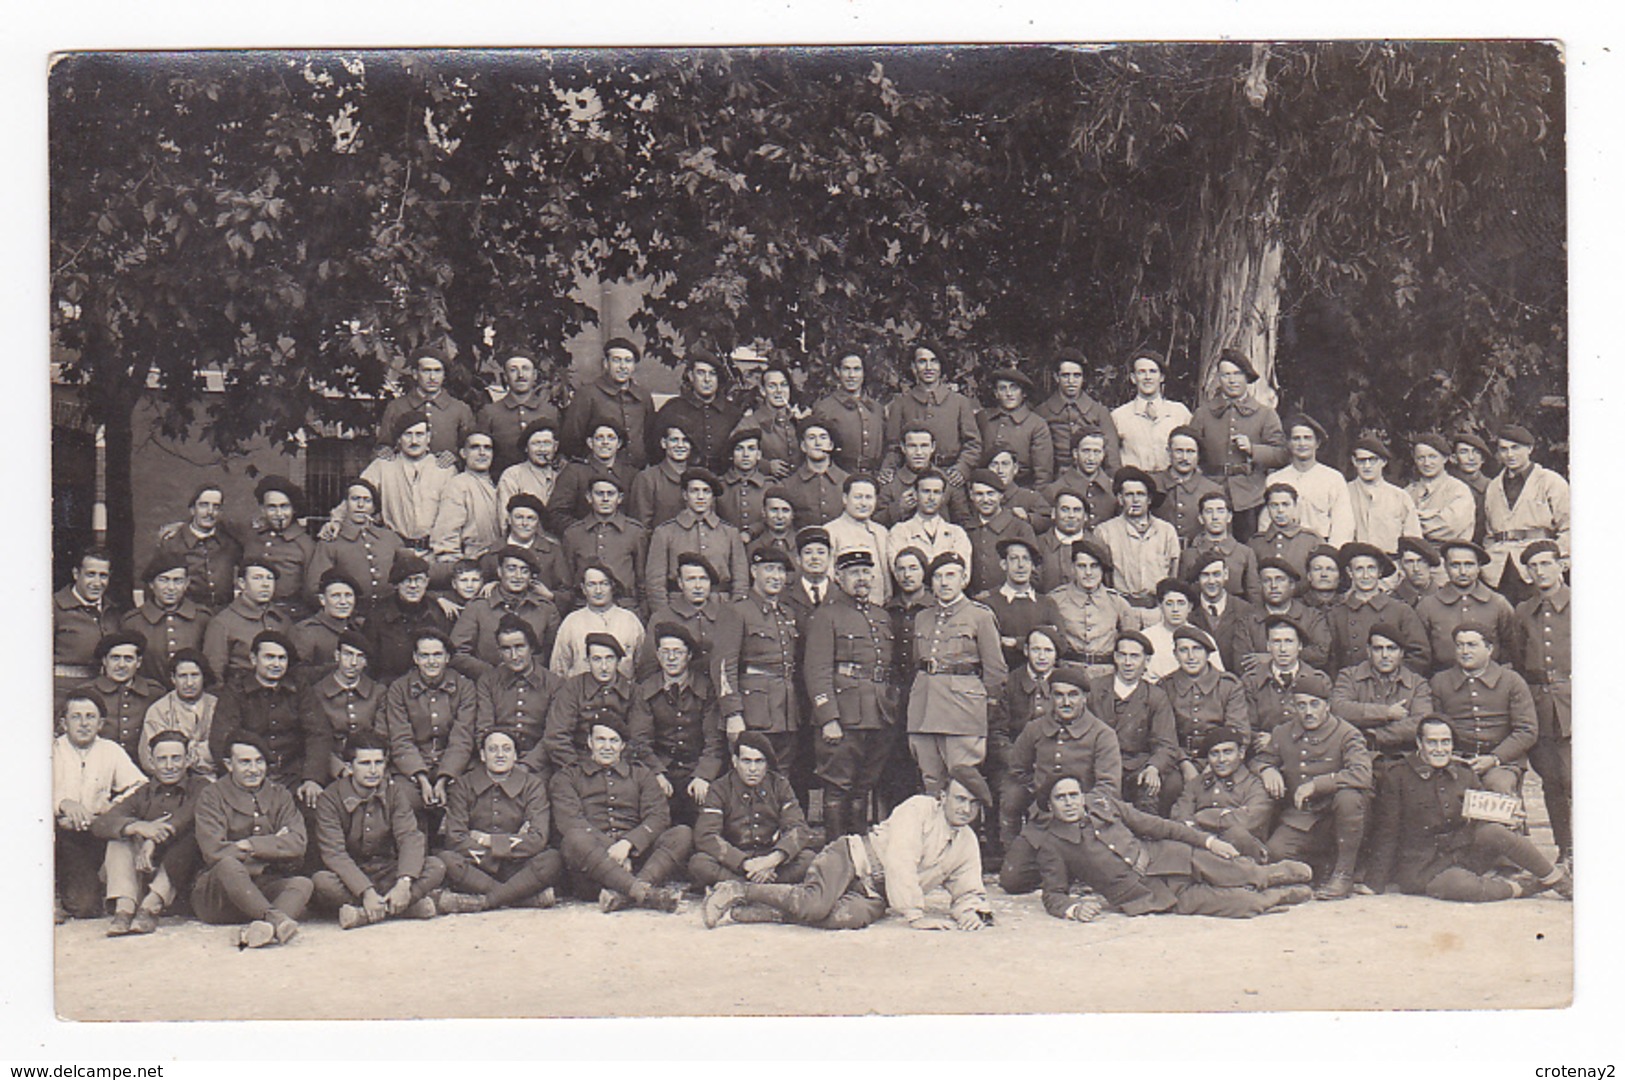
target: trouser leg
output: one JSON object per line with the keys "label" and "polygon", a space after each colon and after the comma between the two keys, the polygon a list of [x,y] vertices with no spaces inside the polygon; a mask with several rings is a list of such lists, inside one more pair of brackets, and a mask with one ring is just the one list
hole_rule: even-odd
{"label": "trouser leg", "polygon": [[296,921],[303,916],[312,894],[312,886],[311,879],[301,876],[278,877],[263,884],[262,890],[270,902],[269,906]]}
{"label": "trouser leg", "polygon": [[796,921],[810,925],[819,923],[828,917],[856,876],[846,840],[841,840],[826,846],[809,867],[802,883],[796,885],[784,884],[760,885],[746,883],[744,899],[748,902],[762,903],[781,911]]}
{"label": "trouser leg", "polygon": [[1000,797],[999,825],[1001,841],[1007,853],[1022,829],[1026,812],[1032,802],[1033,796],[1023,785],[1007,780],[1003,787]]}
{"label": "trouser leg", "polygon": [[214,924],[225,924],[262,919],[272,905],[244,863],[236,859],[226,857],[199,875],[194,887],[192,901],[195,914],[203,921]]}
{"label": "trouser leg", "polygon": [[1430,897],[1437,899],[1476,903],[1506,900],[1514,897],[1515,891],[1511,883],[1491,875],[1480,875],[1460,867],[1452,867],[1442,872],[1430,880],[1426,887],[1426,894]]}
{"label": "trouser leg", "polygon": [[[1572,822],[1572,779],[1571,738],[1543,735],[1529,754],[1529,762],[1541,779],[1543,796],[1550,820],[1554,838],[1560,854],[1572,853],[1573,847]],[[1537,687],[1537,705],[1540,704],[1539,692],[1544,687]]]}
{"label": "trouser leg", "polygon": [[70,915],[82,918],[92,918],[103,914],[103,901],[99,870],[105,856],[104,849],[106,842],[87,833],[58,828],[55,833],[55,866],[58,892],[64,907]]}
{"label": "trouser leg", "polygon": [[884,900],[848,889],[839,897],[826,917],[814,924],[817,928],[835,930],[862,929],[883,917],[887,906]]}
{"label": "trouser leg", "polygon": [[342,906],[358,903],[360,900],[343,881],[337,873],[329,870],[321,870],[311,876],[313,901],[318,910],[333,912]]}
{"label": "trouser leg", "polygon": [[607,854],[607,846],[587,832],[578,830],[566,833],[561,844],[564,863],[571,871],[584,876],[600,887],[624,893],[630,893],[637,881],[632,872]]}
{"label": "trouser leg", "polygon": [[1168,816],[1174,804],[1182,793],[1184,786],[1184,775],[1177,766],[1172,769],[1161,774],[1162,783],[1157,796],[1158,810],[1158,815],[1164,817]]}
{"label": "trouser leg", "polygon": [[140,892],[138,876],[135,866],[136,854],[135,842],[127,839],[107,841],[103,865],[103,875],[105,879],[105,896],[108,902],[128,901],[132,906],[139,897]]}
{"label": "trouser leg", "polygon": [[1352,876],[1365,832],[1368,800],[1364,793],[1345,789],[1335,793],[1332,800],[1331,809],[1336,846],[1334,873]]}
{"label": "trouser leg", "polygon": [[1007,844],[1003,861],[999,871],[999,885],[1009,895],[1019,895],[1037,890],[1041,883],[1037,849],[1024,831]]}
{"label": "trouser leg", "polygon": [[430,855],[425,857],[421,874],[413,883],[410,896],[413,903],[429,895],[441,886],[445,880],[446,868],[444,862],[437,856]]}
{"label": "trouser leg", "polygon": [[1205,850],[1198,849],[1192,853],[1192,879],[1199,883],[1227,888],[1245,888],[1262,889],[1267,887],[1267,874],[1263,867],[1249,858],[1224,859]]}
{"label": "trouser leg", "polygon": [[1482,853],[1491,860],[1504,859],[1540,878],[1544,878],[1551,874],[1554,868],[1553,863],[1543,855],[1531,840],[1497,823],[1481,822],[1474,828],[1472,844],[1475,851]]}
{"label": "trouser leg", "polygon": [[1314,834],[1312,829],[1300,828],[1284,823],[1275,828],[1265,845],[1271,862],[1300,859],[1312,849],[1314,842]]}
{"label": "trouser leg", "polygon": [[1178,879],[1167,879],[1174,887],[1177,914],[1202,915],[1230,918],[1248,918],[1260,914],[1271,906],[1270,901],[1261,893],[1251,889],[1210,885],[1187,880],[1184,884],[1173,884]]}
{"label": "trouser leg", "polygon": [[501,883],[485,869],[474,864],[463,852],[445,851],[438,856],[444,867],[444,881],[457,891],[487,896]]}
{"label": "trouser leg", "polygon": [[1502,766],[1489,769],[1482,777],[1482,782],[1487,790],[1501,794],[1521,797],[1522,770],[1513,767]]}
{"label": "trouser leg", "polygon": [[704,852],[695,852],[690,858],[688,865],[688,875],[691,882],[698,887],[705,888],[725,880],[744,880],[744,876],[726,866],[714,857]]}
{"label": "trouser leg", "polygon": [[671,879],[679,868],[684,865],[693,848],[692,831],[689,827],[677,825],[668,829],[659,836],[635,875],[637,879],[657,886]]}
{"label": "trouser leg", "polygon": [[190,890],[201,862],[201,855],[195,843],[190,838],[169,845],[163,852],[153,879],[149,887],[159,897],[166,909],[173,906],[177,898]]}
{"label": "trouser leg", "polygon": [[503,881],[487,894],[488,906],[494,908],[511,906],[538,894],[555,883],[563,872],[564,862],[559,853],[548,848],[523,863],[516,865]]}
{"label": "trouser leg", "polygon": [[1220,832],[1220,837],[1234,846],[1245,856],[1261,864],[1269,861],[1269,853],[1262,841],[1240,825],[1230,825]]}
{"label": "trouser leg", "polygon": [[919,768],[923,793],[935,796],[942,790],[947,773],[942,742],[945,736],[912,732],[909,736],[909,746],[911,753]]}

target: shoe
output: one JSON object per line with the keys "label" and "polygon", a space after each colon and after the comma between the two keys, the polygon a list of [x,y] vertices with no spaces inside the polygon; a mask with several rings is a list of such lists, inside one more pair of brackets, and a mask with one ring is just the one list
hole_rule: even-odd
{"label": "shoe", "polygon": [[1572,872],[1565,868],[1563,873],[1557,882],[1553,883],[1549,888],[1563,899],[1569,901],[1573,900],[1574,885]]}
{"label": "shoe", "polygon": [[1345,873],[1335,873],[1314,891],[1314,898],[1318,900],[1336,901],[1346,899],[1351,895],[1353,888],[1352,876]]}
{"label": "shoe", "polygon": [[299,926],[297,922],[287,915],[273,909],[267,913],[267,920],[272,924],[276,943],[280,945],[288,943],[296,936],[299,930]]}
{"label": "shoe", "polygon": [[403,917],[413,919],[430,919],[436,917],[439,913],[435,903],[431,897],[426,896],[414,902],[403,912]]}
{"label": "shoe", "polygon": [[1312,881],[1313,873],[1312,868],[1306,863],[1293,860],[1284,860],[1265,865],[1266,877],[1266,887],[1271,888],[1279,886],[1308,884]]}
{"label": "shoe", "polygon": [[116,912],[106,932],[106,937],[118,937],[130,935],[133,931],[132,927],[134,912]]}
{"label": "shoe", "polygon": [[607,914],[623,910],[631,906],[633,901],[629,896],[616,890],[604,888],[599,893],[599,905],[602,912]]}
{"label": "shoe", "polygon": [[460,914],[484,912],[487,908],[487,900],[484,895],[459,893],[446,889],[436,890],[431,898],[439,914]]}
{"label": "shoe", "polygon": [[1290,906],[1305,903],[1315,898],[1315,892],[1306,884],[1294,884],[1289,886],[1268,889],[1262,895],[1271,902],[1271,906],[1276,908]]}
{"label": "shoe", "polygon": [[676,890],[660,887],[651,887],[638,902],[638,907],[668,913],[675,913],[678,907],[680,896]]}
{"label": "shoe", "polygon": [[137,910],[132,921],[130,933],[141,935],[154,933],[158,927],[159,921],[159,913],[144,907]]}
{"label": "shoe", "polygon": [[554,887],[548,887],[533,896],[529,902],[529,906],[539,909],[550,909],[557,905],[557,896]]}
{"label": "shoe", "polygon": [[1573,878],[1565,870],[1557,881],[1548,883],[1528,872],[1521,872],[1512,878],[1513,884],[1519,889],[1521,897],[1533,897],[1549,892],[1555,893],[1561,899],[1573,901]]}
{"label": "shoe", "polygon": [[239,937],[239,947],[244,948],[261,948],[272,944],[276,939],[276,931],[270,922],[263,920],[254,920],[241,929]]}
{"label": "shoe", "polygon": [[744,901],[744,885],[741,881],[726,880],[716,884],[707,892],[702,907],[702,916],[705,926],[709,929],[716,928],[730,911]]}
{"label": "shoe", "polygon": [[351,905],[347,904],[341,906],[338,913],[338,921],[341,929],[348,930],[372,924],[383,921],[386,916],[382,911],[376,916],[371,915],[363,905]]}

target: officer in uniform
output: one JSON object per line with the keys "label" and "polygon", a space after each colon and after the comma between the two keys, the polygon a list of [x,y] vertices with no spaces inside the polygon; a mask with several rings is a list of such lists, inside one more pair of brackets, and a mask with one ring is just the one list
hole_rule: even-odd
{"label": "officer in uniform", "polygon": [[776,757],[788,775],[795,776],[796,735],[800,722],[795,685],[795,660],[800,634],[797,618],[783,598],[787,580],[792,568],[790,557],[777,549],[757,548],[750,557],[751,593],[730,607],[730,616],[720,625],[717,646],[720,659],[720,702],[727,737],[730,741],[746,730],[766,732]]}
{"label": "officer in uniform", "polygon": [[896,719],[896,689],[890,680],[895,648],[892,623],[886,610],[871,600],[876,568],[873,553],[861,548],[844,552],[836,558],[836,576],[842,593],[833,603],[817,607],[808,622],[805,635],[805,676],[816,725],[815,775],[824,785],[824,822],[826,841],[847,834],[868,831],[868,801],[883,770],[890,745],[890,729]]}

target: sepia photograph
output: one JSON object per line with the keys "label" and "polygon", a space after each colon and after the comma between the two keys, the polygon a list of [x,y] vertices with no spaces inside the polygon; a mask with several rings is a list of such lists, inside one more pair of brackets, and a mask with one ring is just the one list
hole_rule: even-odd
{"label": "sepia photograph", "polygon": [[50,579],[33,604],[51,610],[50,863],[53,1010],[62,1021],[381,1020],[1563,1010],[1574,1000],[1576,896],[1572,762],[1568,57],[1554,38],[1346,38],[989,44],[548,48],[312,48],[57,52],[48,73]]}

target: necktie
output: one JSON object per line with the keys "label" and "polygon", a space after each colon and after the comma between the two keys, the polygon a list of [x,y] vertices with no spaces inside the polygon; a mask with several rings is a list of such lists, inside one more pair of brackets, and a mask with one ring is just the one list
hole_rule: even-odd
{"label": "necktie", "polygon": [[1215,603],[1209,602],[1206,606],[1211,619],[1218,620],[1220,616],[1219,606]]}

